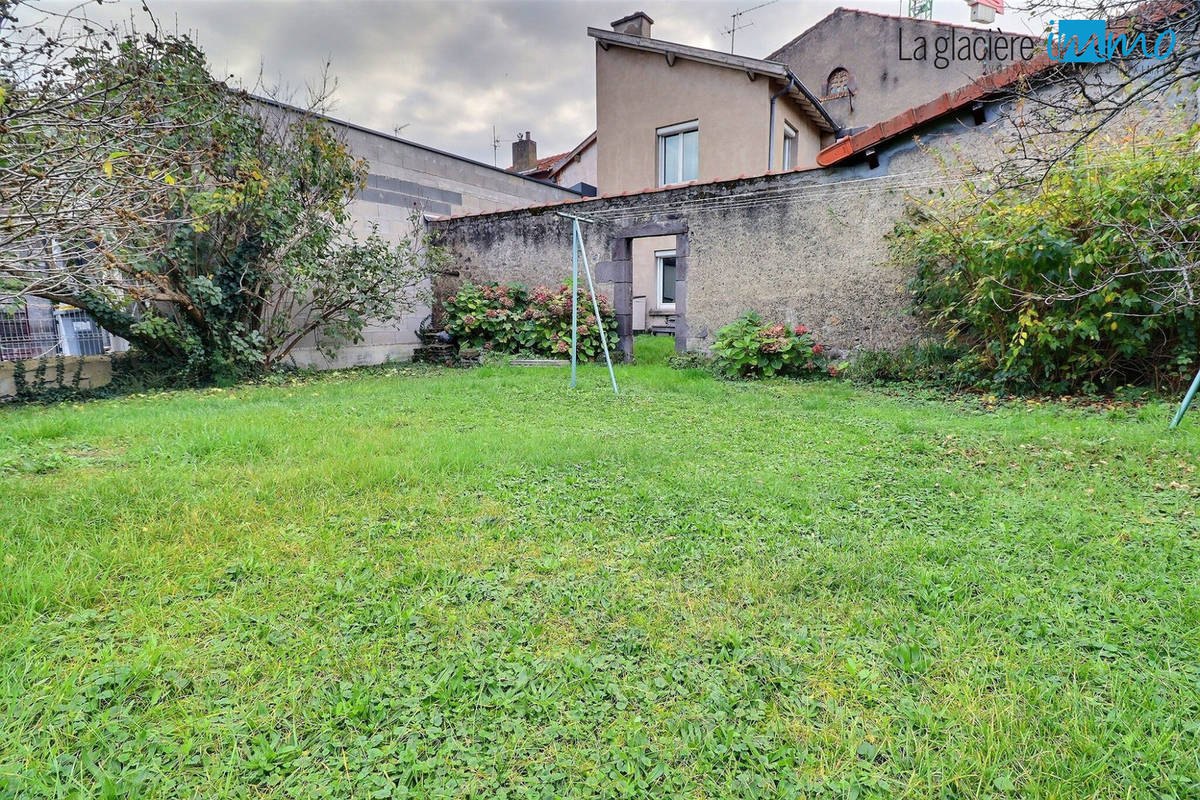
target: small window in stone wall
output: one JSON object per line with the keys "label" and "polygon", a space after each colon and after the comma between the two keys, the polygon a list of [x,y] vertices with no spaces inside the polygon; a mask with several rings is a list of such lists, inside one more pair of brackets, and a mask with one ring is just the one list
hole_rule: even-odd
{"label": "small window in stone wall", "polygon": [[831,72],[827,80],[826,92],[825,95],[827,99],[849,96],[853,94],[853,82],[849,71],[844,68],[839,67]]}

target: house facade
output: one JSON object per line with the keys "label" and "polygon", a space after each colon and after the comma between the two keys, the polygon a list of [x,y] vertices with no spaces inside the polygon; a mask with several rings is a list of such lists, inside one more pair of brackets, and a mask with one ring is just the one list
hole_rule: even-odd
{"label": "house facade", "polygon": [[[596,182],[601,196],[767,172],[814,167],[822,144],[832,141],[838,127],[805,85],[783,64],[655,39],[652,35],[653,20],[641,11],[611,22],[611,30],[588,28],[588,34],[595,42],[596,70]],[[632,241],[633,330],[674,333],[678,308],[675,287],[680,246],[675,236],[646,237]]]}

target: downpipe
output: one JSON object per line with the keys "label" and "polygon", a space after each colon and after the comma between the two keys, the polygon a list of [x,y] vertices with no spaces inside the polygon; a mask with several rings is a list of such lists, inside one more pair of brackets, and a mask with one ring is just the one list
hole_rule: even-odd
{"label": "downpipe", "polygon": [[796,83],[794,76],[789,75],[788,79],[784,87],[770,97],[770,105],[768,171],[774,170],[775,141],[776,139],[776,105],[777,99],[786,93],[794,86],[799,87]]}

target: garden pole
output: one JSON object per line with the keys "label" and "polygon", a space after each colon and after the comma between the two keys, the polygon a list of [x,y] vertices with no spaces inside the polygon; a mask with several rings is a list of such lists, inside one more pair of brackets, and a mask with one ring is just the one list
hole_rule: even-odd
{"label": "garden pole", "polygon": [[1168,429],[1175,429],[1181,421],[1185,413],[1193,401],[1200,386],[1200,371],[1198,371]]}
{"label": "garden pole", "polygon": [[578,220],[573,220],[572,263],[572,317],[571,340],[571,371],[570,388],[576,388],[577,358],[577,312],[578,290],[578,258],[581,245],[581,234]]}
{"label": "garden pole", "polygon": [[[619,393],[607,342],[604,324],[598,305],[598,300],[594,286],[586,251],[582,246],[582,241],[580,248],[583,258],[585,273],[588,283],[589,290],[591,294],[594,313],[599,331],[612,386],[615,394],[619,395]],[[576,221],[576,229],[578,232],[578,222]]]}

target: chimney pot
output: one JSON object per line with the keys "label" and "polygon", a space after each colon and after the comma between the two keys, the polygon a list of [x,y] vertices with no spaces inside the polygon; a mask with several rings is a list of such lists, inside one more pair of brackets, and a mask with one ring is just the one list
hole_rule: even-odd
{"label": "chimney pot", "polygon": [[651,38],[651,27],[653,20],[641,10],[620,19],[613,21],[611,25],[614,32],[628,34],[647,38]]}
{"label": "chimney pot", "polygon": [[531,137],[531,132],[526,131],[524,138],[520,138],[512,143],[512,169],[517,172],[523,172],[534,168],[537,163],[536,143]]}

